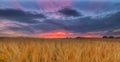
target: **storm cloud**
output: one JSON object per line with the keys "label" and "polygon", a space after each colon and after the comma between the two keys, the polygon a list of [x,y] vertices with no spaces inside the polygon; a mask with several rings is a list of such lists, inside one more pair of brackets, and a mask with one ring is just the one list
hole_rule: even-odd
{"label": "storm cloud", "polygon": [[3,19],[7,19],[20,22],[33,23],[37,23],[39,22],[33,19],[40,18],[45,18],[45,16],[41,14],[36,14],[24,11],[20,10],[12,9],[0,9],[0,18]]}
{"label": "storm cloud", "polygon": [[64,8],[58,11],[59,12],[64,15],[69,16],[75,16],[73,17],[78,16],[82,16],[82,14],[77,11],[77,10],[69,8]]}
{"label": "storm cloud", "polygon": [[[120,21],[119,22],[120,18],[120,12],[116,12],[118,13],[111,14],[110,13],[108,18],[107,16],[103,18],[95,18],[89,17],[91,16],[76,19],[70,20],[63,20],[49,19],[51,20],[47,19],[46,19],[42,22],[40,22],[36,24],[29,24],[26,26],[22,25],[18,27],[17,26],[15,27],[11,26],[13,27],[9,27],[10,30],[19,31],[22,33],[26,33],[25,34],[27,33],[32,34],[39,33],[48,32],[56,30],[64,30],[69,31],[75,33],[83,33],[96,32],[103,31],[107,31],[107,32],[103,34],[110,35],[109,33],[111,33],[112,36],[112,34],[116,34],[120,33],[118,31],[116,32],[112,31],[114,30],[118,30],[120,27],[120,23],[119,25]],[[67,22],[68,21],[70,22]]]}

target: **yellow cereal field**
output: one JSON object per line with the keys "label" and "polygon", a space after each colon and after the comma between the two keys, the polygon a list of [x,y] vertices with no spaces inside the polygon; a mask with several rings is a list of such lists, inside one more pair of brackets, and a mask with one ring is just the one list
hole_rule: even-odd
{"label": "yellow cereal field", "polygon": [[4,39],[0,39],[0,62],[120,62],[120,39],[41,39],[25,38],[2,38]]}

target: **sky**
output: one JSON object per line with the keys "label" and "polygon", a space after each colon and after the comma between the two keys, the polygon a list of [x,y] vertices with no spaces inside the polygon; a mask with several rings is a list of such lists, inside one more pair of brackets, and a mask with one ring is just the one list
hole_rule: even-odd
{"label": "sky", "polygon": [[103,36],[114,36],[119,37],[120,35],[120,1],[118,0],[0,0],[0,37],[27,37],[46,38],[68,38],[81,37],[92,38],[96,37],[99,38]]}

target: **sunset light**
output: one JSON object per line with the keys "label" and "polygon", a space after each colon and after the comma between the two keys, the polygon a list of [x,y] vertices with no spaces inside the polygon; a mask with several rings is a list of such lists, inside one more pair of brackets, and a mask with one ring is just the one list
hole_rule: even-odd
{"label": "sunset light", "polygon": [[49,32],[38,35],[38,37],[49,38],[66,38],[71,37],[71,34],[69,32],[65,31],[52,31],[54,32]]}

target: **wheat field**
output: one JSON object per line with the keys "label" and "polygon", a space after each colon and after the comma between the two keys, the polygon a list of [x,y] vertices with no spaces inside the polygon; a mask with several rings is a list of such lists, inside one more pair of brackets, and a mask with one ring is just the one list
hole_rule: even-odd
{"label": "wheat field", "polygon": [[0,62],[120,62],[120,39],[40,39],[24,38],[1,38],[0,41]]}

